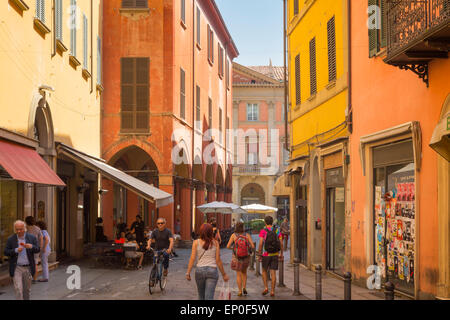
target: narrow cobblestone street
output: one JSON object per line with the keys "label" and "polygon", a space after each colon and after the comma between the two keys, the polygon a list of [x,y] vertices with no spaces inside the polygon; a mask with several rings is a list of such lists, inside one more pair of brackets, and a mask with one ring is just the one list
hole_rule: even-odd
{"label": "narrow cobblestone street", "polygon": [[[176,249],[178,256],[171,260],[169,270],[169,277],[166,289],[163,293],[158,287],[154,294],[150,295],[148,289],[148,277],[150,270],[150,266],[144,266],[142,270],[130,270],[93,267],[93,263],[89,261],[81,261],[75,264],[81,268],[81,290],[68,290],[66,283],[69,276],[66,272],[68,265],[61,265],[50,274],[50,282],[33,284],[31,296],[33,300],[197,300],[197,294],[193,269],[192,276],[193,280],[189,282],[185,279],[185,275],[190,255],[190,249]],[[284,288],[278,287],[278,278],[275,298],[260,295],[263,288],[261,276],[256,276],[254,271],[248,270],[248,283],[247,288],[249,295],[245,297],[238,297],[235,272],[230,269],[231,251],[223,248],[221,254],[225,269],[230,277],[230,285],[232,292],[232,300],[315,300],[314,273],[302,267],[300,269],[300,296],[293,296],[294,282],[293,266],[286,262],[285,269]],[[323,275],[323,290],[322,299],[327,300],[342,300],[344,296],[343,281],[330,276]],[[352,300],[380,300],[384,299],[383,293],[376,291],[372,291],[353,285],[352,290]],[[0,300],[15,300],[13,285],[0,288]],[[221,281],[220,279],[215,293],[217,297]],[[285,260],[289,262],[289,252],[285,253]],[[254,240],[258,238],[253,236]]]}

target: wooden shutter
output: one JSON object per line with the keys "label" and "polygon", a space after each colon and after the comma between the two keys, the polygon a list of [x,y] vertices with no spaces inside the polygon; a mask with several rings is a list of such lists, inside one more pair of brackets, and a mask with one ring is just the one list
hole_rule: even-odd
{"label": "wooden shutter", "polygon": [[298,54],[295,58],[295,83],[296,101],[296,105],[300,105],[301,103],[301,82],[300,63],[300,55]]}
{"label": "wooden shutter", "polygon": [[45,24],[45,0],[36,0],[36,18],[37,18]]}
{"label": "wooden shutter", "polygon": [[75,57],[76,57],[77,50],[76,43],[77,45],[76,36],[77,38],[76,29],[77,22],[76,19],[76,8],[77,8],[76,4],[76,0],[71,0],[71,47],[71,55]]}
{"label": "wooden shutter", "polygon": [[299,12],[299,0],[294,0],[294,15],[297,15]]}
{"label": "wooden shutter", "polygon": [[56,14],[55,21],[55,25],[56,39],[60,40],[61,42],[63,39],[63,31],[62,33],[63,27],[62,23],[63,9],[63,5],[62,0],[56,0],[55,3],[55,16]]}
{"label": "wooden shutter", "polygon": [[208,39],[207,44],[208,48],[207,51],[208,55],[208,59],[210,59],[211,46],[210,44],[211,40],[210,33],[211,33],[209,23],[207,26],[207,37]]}
{"label": "wooden shutter", "polygon": [[182,69],[180,69],[180,117],[183,119],[185,119],[185,71]]}
{"label": "wooden shutter", "polygon": [[98,35],[97,40],[97,84],[101,84],[102,82],[102,57],[101,52],[102,46],[101,39]]}
{"label": "wooden shutter", "polygon": [[222,122],[223,122],[222,108],[219,108],[219,132],[220,136],[219,141],[222,142],[222,132],[223,126]]}
{"label": "wooden shutter", "polygon": [[181,0],[181,19],[184,24],[185,22],[185,0]]}
{"label": "wooden shutter", "polygon": [[198,86],[196,86],[196,117],[196,121],[199,122],[200,122],[200,97],[201,99],[200,92],[200,87]]}
{"label": "wooden shutter", "polygon": [[123,131],[135,131],[140,132],[147,131],[149,127],[149,58],[121,58],[121,127]]}
{"label": "wooden shutter", "polygon": [[[201,45],[201,19],[200,10],[197,6],[197,44],[200,45]],[[209,24],[208,27],[209,29]]]}
{"label": "wooden shutter", "polygon": [[316,67],[316,42],[314,37],[310,42],[310,91],[311,95],[313,95],[318,92],[317,91]]}
{"label": "wooden shutter", "polygon": [[208,112],[208,116],[209,128],[212,128],[212,101],[210,97],[209,99]]}
{"label": "wooden shutter", "polygon": [[88,21],[86,16],[84,14],[83,17],[83,67],[86,71],[88,68]]}
{"label": "wooden shutter", "polygon": [[[369,57],[372,57],[376,55],[378,51],[378,42],[379,44],[378,35],[378,30],[376,29],[370,29],[369,27]],[[372,6],[376,6],[377,4],[377,0],[369,0],[368,3],[369,7]],[[369,19],[372,19],[373,14],[378,14],[375,12],[370,12],[369,10]]]}
{"label": "wooden shutter", "polygon": [[327,25],[328,37],[328,60],[329,78],[329,82],[336,80],[337,76],[336,65],[336,47],[335,26],[335,18],[334,16],[328,21]]}
{"label": "wooden shutter", "polygon": [[122,8],[148,8],[148,0],[122,0]]}
{"label": "wooden shutter", "polygon": [[229,62],[227,57],[225,57],[226,65],[226,84],[228,90],[230,86],[230,77]]}
{"label": "wooden shutter", "polygon": [[387,43],[387,5],[386,0],[379,0],[380,4],[381,14],[381,23],[380,38],[381,38],[380,42],[381,47],[386,47]]}
{"label": "wooden shutter", "polygon": [[214,63],[214,34],[212,30],[211,31],[211,62]]}

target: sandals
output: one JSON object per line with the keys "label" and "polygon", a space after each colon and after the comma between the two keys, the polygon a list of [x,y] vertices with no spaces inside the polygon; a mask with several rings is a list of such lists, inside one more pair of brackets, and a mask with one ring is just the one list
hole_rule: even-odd
{"label": "sandals", "polygon": [[240,292],[236,295],[239,297],[242,297],[243,293],[242,295],[242,292]]}
{"label": "sandals", "polygon": [[265,289],[262,293],[263,296],[267,295],[269,291],[267,290],[269,289]]}
{"label": "sandals", "polygon": [[248,293],[246,289],[247,288],[243,288],[243,293],[244,295],[248,295]]}
{"label": "sandals", "polygon": [[272,291],[270,294],[271,297],[274,297],[275,295],[274,291],[273,293]]}

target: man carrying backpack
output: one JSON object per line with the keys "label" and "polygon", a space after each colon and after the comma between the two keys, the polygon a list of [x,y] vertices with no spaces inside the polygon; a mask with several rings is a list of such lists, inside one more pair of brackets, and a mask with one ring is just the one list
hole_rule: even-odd
{"label": "man carrying backpack", "polygon": [[238,222],[235,227],[235,233],[233,233],[227,245],[227,248],[231,248],[234,243],[232,262],[231,260],[231,268],[236,271],[238,288],[239,290],[238,296],[247,295],[246,285],[247,279],[247,271],[249,264],[250,256],[255,247],[251,238],[250,235],[245,233],[244,226],[243,222]]}
{"label": "man carrying backpack", "polygon": [[278,259],[283,258],[282,241],[282,237],[279,229],[273,227],[273,218],[270,216],[266,216],[264,220],[266,225],[264,229],[262,229],[259,235],[259,248],[257,252],[262,262],[262,276],[264,284],[264,290],[261,295],[268,295],[268,275],[267,273],[270,269],[271,281],[271,291],[270,295],[275,297],[276,276],[276,272],[278,269]]}

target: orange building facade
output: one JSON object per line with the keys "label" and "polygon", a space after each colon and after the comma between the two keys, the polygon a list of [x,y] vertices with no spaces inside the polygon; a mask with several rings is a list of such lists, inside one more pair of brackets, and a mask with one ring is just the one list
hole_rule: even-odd
{"label": "orange building facade", "polygon": [[[373,272],[370,265],[377,265],[383,280],[393,282],[397,290],[417,299],[450,297],[449,260],[449,164],[448,160],[433,150],[429,145],[438,123],[447,120],[447,142],[448,138],[448,118],[450,94],[448,47],[448,36],[450,29],[450,8],[441,0],[419,2],[410,1],[399,2],[389,5],[383,1],[351,1],[351,112],[353,132],[350,138],[351,186],[351,265],[353,276],[364,284]],[[408,14],[414,14],[423,19],[413,32],[406,30]],[[398,23],[396,17],[404,17],[406,24]],[[447,46],[432,44],[443,39]]]}
{"label": "orange building facade", "polygon": [[[121,217],[129,226],[135,219],[137,214],[141,215],[146,225],[152,229],[156,227],[156,218],[162,217],[166,218],[169,227],[184,240],[190,240],[192,232],[196,232],[206,217],[195,208],[199,205],[216,200],[231,201],[232,183],[231,146],[227,146],[226,129],[232,127],[232,97],[231,72],[232,61],[239,53],[213,0],[167,0],[129,1],[111,0],[104,2],[103,37],[103,80],[105,88],[102,105],[102,156],[110,164],[140,179],[174,195],[174,204],[159,208],[118,186],[104,180],[101,188],[111,191],[103,196],[102,214],[104,221],[105,234],[110,237],[114,236],[115,225]],[[231,223],[231,217],[218,215],[218,228],[228,228]]]}

